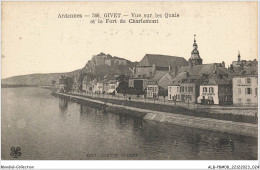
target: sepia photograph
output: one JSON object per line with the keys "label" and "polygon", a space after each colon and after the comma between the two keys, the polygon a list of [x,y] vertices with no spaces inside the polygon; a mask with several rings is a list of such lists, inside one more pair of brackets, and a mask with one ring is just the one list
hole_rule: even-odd
{"label": "sepia photograph", "polygon": [[[258,158],[258,1],[210,2],[205,1],[189,2],[185,1],[137,2],[93,2],[75,1],[69,2],[1,1],[1,161],[42,160],[161,160],[181,161],[202,160],[206,161],[215,160],[227,161],[231,160],[254,161],[249,164],[242,162],[238,165],[229,166],[228,161],[221,167],[213,163],[205,165],[204,169],[259,169]],[[18,168],[37,169],[28,163]],[[13,165],[9,162],[0,167],[10,169]]]}

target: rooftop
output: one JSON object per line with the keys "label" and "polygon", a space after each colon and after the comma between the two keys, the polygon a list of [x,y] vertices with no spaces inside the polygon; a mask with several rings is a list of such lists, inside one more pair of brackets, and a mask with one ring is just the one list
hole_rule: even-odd
{"label": "rooftop", "polygon": [[146,66],[152,66],[154,64],[159,67],[168,67],[169,65],[174,66],[188,66],[188,62],[182,57],[170,56],[166,55],[148,54],[146,54],[142,60],[137,64],[137,67]]}
{"label": "rooftop", "polygon": [[191,67],[190,66],[184,67],[183,67],[179,70],[178,74],[173,80],[173,84],[176,85],[187,82],[192,83],[197,83],[201,82],[201,83],[210,77],[213,73],[216,74],[221,74],[224,76],[229,77],[230,75],[229,70],[219,65],[221,64],[218,63],[212,63],[214,64],[209,64],[195,65]]}

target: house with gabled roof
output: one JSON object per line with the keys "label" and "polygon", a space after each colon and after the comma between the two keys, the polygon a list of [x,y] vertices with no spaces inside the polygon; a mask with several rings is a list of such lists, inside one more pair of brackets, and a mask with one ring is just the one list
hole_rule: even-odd
{"label": "house with gabled roof", "polygon": [[[178,72],[176,77],[173,80],[172,84],[168,86],[168,100],[172,100],[177,101],[191,103],[198,103],[197,100],[199,96],[203,96],[201,93],[200,87],[203,83],[208,82],[213,83],[211,82],[220,83],[223,81],[221,80],[215,80],[215,77],[211,75],[214,75],[219,76],[224,79],[225,79],[231,76],[228,69],[225,68],[225,63],[223,62],[221,63],[203,64],[202,60],[199,54],[197,42],[196,44],[195,34],[194,37],[193,49],[191,53],[191,56],[189,60],[189,66],[181,67]],[[204,84],[205,86],[208,84]],[[204,96],[207,95],[206,93]]]}
{"label": "house with gabled roof", "polygon": [[188,64],[188,62],[182,57],[164,55],[146,54],[144,57],[133,69],[134,75],[130,78],[129,82],[129,86],[132,87],[143,90],[147,88],[148,82],[151,78],[155,76],[156,71],[175,72],[177,72],[180,67],[189,65]]}
{"label": "house with gabled roof", "polygon": [[227,77],[231,76],[230,75],[228,69],[224,68],[222,64],[218,63],[212,63],[214,64],[210,64],[194,65],[193,67],[191,63],[191,65],[186,67],[182,67],[178,73],[178,74],[173,80],[172,84],[168,86],[168,99],[171,100],[181,101],[182,102],[197,103],[197,99],[200,95],[200,87],[202,83],[208,79],[212,74],[216,72],[216,74]]}
{"label": "house with gabled roof", "polygon": [[172,81],[172,74],[167,71],[156,71],[153,77],[148,81],[147,90],[147,98],[158,98],[159,96],[159,91],[167,91],[168,87],[168,85],[170,85]]}
{"label": "house with gabled roof", "polygon": [[216,69],[200,86],[200,95],[197,99],[197,102],[201,104],[222,104],[220,105],[232,104],[232,96],[233,98],[232,89],[232,79],[230,75],[228,76],[226,76],[226,74],[220,70],[218,69]]}
{"label": "house with gabled roof", "polygon": [[236,105],[258,105],[258,62],[256,65],[246,66],[245,66],[238,72],[233,73],[232,86],[233,84],[233,104]]}

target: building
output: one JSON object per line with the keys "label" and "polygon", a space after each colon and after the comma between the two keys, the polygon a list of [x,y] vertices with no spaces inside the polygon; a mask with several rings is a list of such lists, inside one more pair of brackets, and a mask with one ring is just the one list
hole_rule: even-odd
{"label": "building", "polygon": [[189,62],[193,65],[199,65],[203,64],[203,61],[200,57],[198,49],[198,46],[196,42],[196,35],[194,35],[194,38],[193,49],[191,53],[191,58],[190,56]]}
{"label": "building", "polygon": [[254,67],[258,65],[258,61],[257,63],[256,59],[247,61],[248,60],[241,60],[241,57],[240,52],[238,52],[237,61],[233,61],[231,67],[233,67],[234,70],[232,71],[236,72],[240,71],[245,67]]}
{"label": "building", "polygon": [[114,79],[113,79],[109,81],[108,84],[108,89],[107,94],[117,94],[116,89],[117,88],[119,83]]}
{"label": "building", "polygon": [[191,56],[189,60],[189,66],[185,66],[180,68],[176,76],[168,87],[168,100],[174,100],[182,102],[193,103],[197,103],[197,99],[200,95],[200,87],[204,81],[209,80],[210,77],[211,79],[212,74],[216,74],[216,76],[226,77],[230,77],[229,71],[225,68],[225,64],[224,62],[220,63],[206,64],[202,64],[202,60],[199,55],[198,46],[196,42],[195,35],[194,36],[194,40],[193,49],[191,53]]}
{"label": "building", "polygon": [[180,94],[181,96],[180,91],[180,86],[178,85],[169,85],[168,88],[168,100],[178,101],[182,101],[180,99]]}
{"label": "building", "polygon": [[94,79],[93,76],[92,76],[88,74],[83,78],[82,83],[82,91],[83,91],[87,92],[92,91],[92,84],[91,84]]}
{"label": "building", "polygon": [[102,82],[96,82],[98,83],[94,84],[93,93],[102,94],[103,94],[104,90],[104,83]]}
{"label": "building", "polygon": [[129,80],[129,87],[134,87],[134,88],[143,90],[147,88],[148,82],[155,74],[156,71],[175,72],[177,72],[180,67],[189,65],[188,64],[188,62],[182,57],[170,56],[166,55],[162,55],[146,54],[142,60],[133,68],[133,75]]}
{"label": "building", "polygon": [[64,76],[66,75],[61,75],[60,79],[59,80],[59,87],[58,91],[61,92],[67,92],[72,90],[73,83],[73,79],[69,77]]}
{"label": "building", "polygon": [[234,73],[233,78],[233,104],[236,105],[257,105],[258,103],[258,72],[257,66],[258,67],[257,65],[252,67],[246,67],[242,70],[240,72]]}
{"label": "building", "polygon": [[160,71],[156,71],[153,77],[148,81],[147,90],[147,98],[158,98],[160,94],[159,91],[163,92],[168,90],[168,85],[170,85],[172,81],[172,76],[168,73],[170,72]]}
{"label": "building", "polygon": [[220,105],[227,104],[232,104],[232,80],[231,76],[226,76],[220,72],[222,70],[217,69],[214,73],[209,76],[209,78],[204,81],[200,86],[200,95],[197,99],[197,102],[201,104],[222,104]]}
{"label": "building", "polygon": [[216,76],[220,76],[224,79],[230,77],[229,71],[219,63],[214,63],[212,64],[208,64],[196,65],[192,66],[192,63],[190,66],[181,68],[178,74],[173,80],[172,84],[168,86],[168,99],[170,100],[174,100],[182,102],[197,103],[197,99],[200,95],[200,86],[206,81],[211,79],[208,78],[211,78],[212,74],[216,74]]}

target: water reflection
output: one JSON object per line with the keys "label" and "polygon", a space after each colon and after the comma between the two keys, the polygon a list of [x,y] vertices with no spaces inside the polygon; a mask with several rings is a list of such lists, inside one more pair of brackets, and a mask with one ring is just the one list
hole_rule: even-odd
{"label": "water reflection", "polygon": [[[139,134],[137,134],[140,138],[142,143],[146,143],[146,146],[142,146],[143,149],[152,148],[162,155],[168,155],[172,159],[228,159],[230,160],[235,159],[239,159],[247,157],[247,159],[257,159],[257,139],[255,138],[229,134],[197,129],[191,128],[172,125],[168,125],[160,123],[148,121],[142,124],[144,125]],[[148,151],[152,154],[154,152]]]}
{"label": "water reflection", "polygon": [[68,109],[68,100],[62,99],[64,98],[59,98],[59,107],[60,113],[65,114],[67,113]]}
{"label": "water reflection", "polygon": [[[10,147],[15,146],[20,146],[24,152],[19,159],[69,159],[77,160],[80,159],[119,159],[156,160],[160,159],[181,160],[244,160],[257,159],[257,138],[235,135],[224,133],[179,126],[144,120],[138,118],[127,116],[122,110],[122,113],[102,112],[102,110],[82,105],[62,99],[56,98],[39,89],[34,90],[24,89],[3,89],[2,94],[3,98],[12,98],[9,100],[2,100],[2,159],[12,159],[10,156]],[[27,123],[27,127],[23,129],[17,129],[13,122],[16,122],[20,119],[24,119]],[[112,154],[126,155],[133,153],[139,155],[135,157],[120,156],[118,157],[101,157],[101,154]],[[96,157],[87,157],[86,154],[96,154]],[[32,102],[24,102],[29,100]]]}

